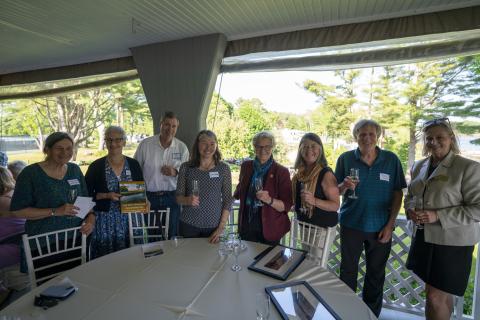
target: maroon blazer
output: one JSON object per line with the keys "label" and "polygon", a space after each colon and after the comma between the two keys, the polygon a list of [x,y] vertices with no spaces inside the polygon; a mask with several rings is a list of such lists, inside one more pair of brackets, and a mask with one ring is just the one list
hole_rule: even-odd
{"label": "maroon blazer", "polygon": [[[263,190],[268,191],[270,196],[276,199],[283,201],[286,210],[280,213],[270,206],[265,204],[262,208],[262,215],[263,237],[268,241],[279,241],[290,229],[290,221],[288,217],[288,212],[292,205],[292,192],[290,175],[288,169],[274,161],[271,166],[267,174],[264,185]],[[245,200],[247,195],[248,189],[253,171],[253,161],[249,160],[242,163],[240,171],[239,181],[234,194],[235,199],[240,199],[240,205],[238,221],[239,221],[239,231],[242,228],[241,223],[243,214],[245,207]]]}

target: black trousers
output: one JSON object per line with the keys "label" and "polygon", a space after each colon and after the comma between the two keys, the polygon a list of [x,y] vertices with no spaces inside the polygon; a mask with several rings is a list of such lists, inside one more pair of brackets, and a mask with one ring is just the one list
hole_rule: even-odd
{"label": "black trousers", "polygon": [[180,220],[179,229],[180,235],[184,237],[185,238],[207,238],[217,229],[215,228],[198,228],[192,225],[186,223]]}
{"label": "black trousers", "polygon": [[366,262],[366,274],[364,282],[362,295],[363,300],[376,316],[379,317],[382,307],[383,287],[385,279],[385,269],[391,248],[391,241],[385,244],[378,242],[378,232],[365,232],[341,226],[340,236],[341,242],[341,255],[340,278],[347,285],[356,293],[357,283],[359,259],[363,250],[365,250]]}

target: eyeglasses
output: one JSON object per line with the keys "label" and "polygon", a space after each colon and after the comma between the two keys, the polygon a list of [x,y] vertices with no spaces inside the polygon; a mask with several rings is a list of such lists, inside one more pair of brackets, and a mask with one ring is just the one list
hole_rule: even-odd
{"label": "eyeglasses", "polygon": [[445,125],[446,126],[451,127],[451,125],[448,117],[443,117],[445,118],[440,118],[434,119],[427,121],[423,124],[423,128],[424,130],[429,127],[439,124]]}
{"label": "eyeglasses", "polygon": [[273,146],[271,145],[259,146],[261,145],[255,145],[255,149],[258,150],[263,150],[268,151],[272,150]]}
{"label": "eyeglasses", "polygon": [[114,142],[116,143],[123,142],[124,140],[124,138],[107,138],[104,140],[108,143],[112,143]]}

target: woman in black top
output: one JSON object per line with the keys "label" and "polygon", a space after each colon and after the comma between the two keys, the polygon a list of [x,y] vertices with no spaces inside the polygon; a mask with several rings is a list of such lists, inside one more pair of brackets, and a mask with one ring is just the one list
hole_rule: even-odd
{"label": "woman in black top", "polygon": [[94,210],[97,218],[95,229],[92,235],[91,252],[91,257],[95,258],[129,247],[128,228],[128,216],[125,214],[121,214],[120,207],[119,181],[143,181],[143,175],[139,164],[135,159],[122,155],[123,148],[126,143],[126,135],[122,127],[112,126],[105,131],[105,141],[108,152],[107,156],[96,160],[89,166],[85,178],[89,194],[96,203]]}
{"label": "woman in black top", "polygon": [[295,168],[297,171],[292,180],[292,187],[297,219],[318,226],[326,228],[335,226],[338,221],[338,216],[337,212],[340,203],[338,187],[336,179],[332,171],[328,166],[324,152],[322,142],[319,136],[313,133],[307,133],[301,139],[295,163]]}

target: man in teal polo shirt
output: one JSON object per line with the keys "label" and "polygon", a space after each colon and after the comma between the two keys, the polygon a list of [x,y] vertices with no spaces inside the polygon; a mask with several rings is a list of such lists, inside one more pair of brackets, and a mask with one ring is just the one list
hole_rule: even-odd
{"label": "man in teal polo shirt", "polygon": [[[361,120],[355,124],[352,134],[359,145],[357,149],[343,153],[338,159],[335,172],[339,185],[340,193],[344,195],[340,213],[341,258],[340,279],[356,292],[359,260],[361,253],[365,249],[366,263],[366,274],[363,289],[363,300],[378,318],[380,314],[382,306],[383,286],[385,278],[385,268],[391,248],[391,240],[396,218],[400,208],[403,194],[401,189],[406,188],[406,182],[401,164],[397,156],[392,152],[380,149],[376,144],[382,131],[380,125],[372,120]],[[350,177],[351,168],[359,169],[359,182],[354,183]],[[356,198],[352,197],[354,189]]]}

